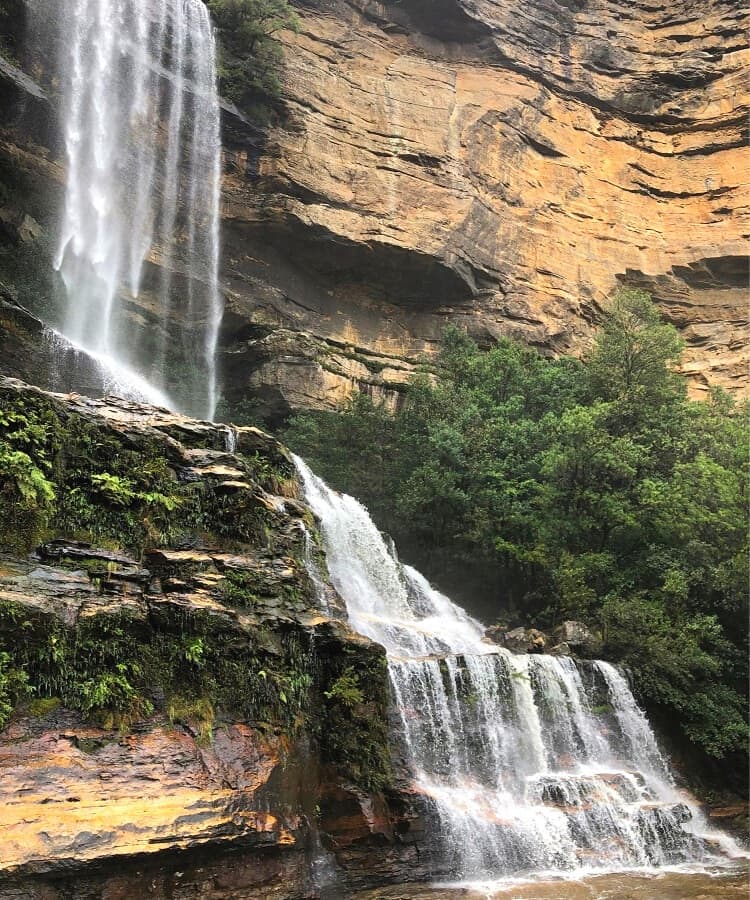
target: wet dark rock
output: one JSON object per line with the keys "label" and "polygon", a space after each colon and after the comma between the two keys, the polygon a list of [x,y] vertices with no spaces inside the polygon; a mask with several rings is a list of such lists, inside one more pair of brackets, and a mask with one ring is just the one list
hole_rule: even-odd
{"label": "wet dark rock", "polygon": [[548,636],[540,630],[533,628],[518,627],[508,631],[499,626],[492,626],[485,631],[485,639],[514,652],[525,653],[544,653],[548,644]]}
{"label": "wet dark rock", "polygon": [[571,655],[583,658],[594,657],[601,651],[602,645],[601,639],[584,624],[577,621],[569,620],[564,622],[549,634],[537,629],[520,626],[510,630],[501,624],[490,626],[485,632],[485,640],[517,653],[546,653],[556,656],[566,656]]}
{"label": "wet dark rock", "polygon": [[63,539],[55,539],[40,546],[37,551],[38,555],[45,561],[93,561],[138,569],[138,562],[129,556],[113,551],[94,547],[91,543],[80,541],[70,541]]}
{"label": "wet dark rock", "polygon": [[576,655],[592,657],[601,651],[602,643],[601,638],[596,635],[581,621],[566,620],[552,632],[551,638],[556,646],[566,644]]}
{"label": "wet dark rock", "polygon": [[38,318],[16,301],[9,290],[0,283],[0,374],[37,384],[46,389],[56,389],[58,380],[64,383],[70,376],[80,391],[98,395],[104,394],[106,390],[105,380],[99,366],[83,352],[72,349],[65,350],[64,345]]}

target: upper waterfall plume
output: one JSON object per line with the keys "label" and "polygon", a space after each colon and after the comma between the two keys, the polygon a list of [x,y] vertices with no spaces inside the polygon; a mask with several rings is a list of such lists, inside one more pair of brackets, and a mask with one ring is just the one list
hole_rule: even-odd
{"label": "upper waterfall plume", "polygon": [[[220,118],[216,83],[215,40],[207,8],[201,0],[68,0],[59,15],[63,36],[64,135],[68,166],[64,210],[56,264],[67,288],[68,306],[62,330],[68,339],[102,359],[110,359],[120,373],[129,369],[158,389],[156,396],[197,415],[212,418],[217,396],[215,349],[222,310],[218,286],[220,161]],[[141,296],[136,315],[149,317],[140,347],[124,310]],[[131,390],[136,396],[145,393],[136,385]]]}
{"label": "upper waterfall plume", "polygon": [[386,647],[393,698],[404,756],[409,762],[415,791],[423,797],[439,839],[441,872],[460,879],[495,879],[515,873],[598,871],[715,860],[712,842],[723,841],[726,850],[737,851],[732,842],[707,831],[698,809],[678,791],[647,719],[634,698],[623,674],[606,662],[576,663],[569,657],[516,655],[483,640],[483,627],[435,589],[416,571],[400,564],[363,507],[354,498],[331,491],[300,459],[296,459],[308,502],[319,518],[331,580],[346,604],[351,626]]}

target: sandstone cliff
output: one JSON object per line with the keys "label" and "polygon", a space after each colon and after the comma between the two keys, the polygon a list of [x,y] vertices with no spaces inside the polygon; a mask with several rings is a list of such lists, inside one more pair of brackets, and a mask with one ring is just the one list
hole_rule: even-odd
{"label": "sandstone cliff", "polygon": [[[293,403],[332,402],[347,389],[347,377],[377,384],[399,381],[407,361],[431,347],[447,320],[465,325],[482,341],[510,334],[550,352],[578,352],[586,346],[603,300],[619,283],[648,287],[688,341],[684,368],[697,392],[713,382],[731,388],[746,387],[747,327],[747,16],[732,2],[650,4],[597,0],[510,2],[489,0],[383,3],[356,1],[305,5],[300,35],[288,35],[286,90],[289,118],[268,134],[256,154],[237,141],[226,181],[225,226],[230,310],[262,324],[309,330],[326,339],[328,355],[298,366],[315,355],[305,346],[264,356],[276,337],[237,343],[241,372],[255,365],[250,384],[277,384]],[[248,306],[248,278],[273,284],[274,291],[255,290]]]}
{"label": "sandstone cliff", "polygon": [[[464,325],[481,341],[512,335],[551,353],[580,352],[588,343],[605,297],[620,283],[650,288],[687,341],[684,368],[696,393],[713,383],[744,392],[747,387],[747,14],[731,0],[661,4],[607,0],[542,0],[502,3],[497,0],[404,0],[398,3],[322,0],[300,5],[301,33],[285,35],[284,112],[276,124],[261,129],[228,104],[224,110],[223,283],[227,304],[222,337],[226,401],[236,409],[251,396],[253,413],[276,419],[291,408],[336,406],[356,385],[391,399],[421,353],[430,352],[447,321]],[[63,172],[56,118],[56,91],[47,56],[27,52],[43,37],[44,24],[29,16],[23,56],[23,17],[0,20],[7,52],[0,65],[0,100],[5,116],[0,135],[0,279],[17,289],[23,303],[54,324],[58,286],[50,268]],[[149,292],[162,261],[156,249],[139,299],[123,298],[140,333],[163,327]]]}

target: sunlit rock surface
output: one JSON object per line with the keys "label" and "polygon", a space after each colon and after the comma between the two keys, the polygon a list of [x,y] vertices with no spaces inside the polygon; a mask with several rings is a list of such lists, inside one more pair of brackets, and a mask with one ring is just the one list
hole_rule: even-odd
{"label": "sunlit rock surface", "polygon": [[[350,382],[396,383],[401,379],[379,369],[430,349],[447,321],[465,325],[481,340],[509,334],[550,352],[580,352],[588,343],[603,300],[620,283],[652,289],[668,318],[680,328],[688,344],[684,367],[696,392],[713,382],[732,388],[746,387],[747,157],[746,13],[730,2],[659,4],[610,2],[569,3],[444,0],[437,5],[408,0],[402,3],[338,2],[303,6],[301,34],[289,37],[285,89],[290,117],[258,146],[229,141],[230,168],[225,181],[225,236],[229,309],[269,327],[303,328],[326,339],[333,356],[341,345],[373,356],[379,365],[338,377],[343,391]],[[311,367],[306,353],[282,360],[268,381],[297,403],[288,382]],[[319,353],[316,365],[328,373],[327,357]],[[332,405],[328,391],[318,403]]]}

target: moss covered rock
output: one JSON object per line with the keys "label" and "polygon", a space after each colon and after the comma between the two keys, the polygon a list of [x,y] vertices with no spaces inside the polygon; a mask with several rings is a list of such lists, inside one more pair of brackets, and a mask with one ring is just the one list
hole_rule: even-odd
{"label": "moss covered rock", "polygon": [[[206,841],[262,834],[275,846],[303,847],[325,794],[343,791],[365,810],[377,794],[383,811],[377,828],[364,824],[358,842],[392,829],[381,792],[391,784],[387,718],[388,682],[384,650],[322,612],[319,589],[325,565],[310,511],[302,501],[293,463],[283,445],[254,428],[229,429],[121,400],[99,400],[51,394],[8,378],[0,381],[0,447],[24,454],[50,489],[31,530],[19,533],[21,509],[17,484],[0,512],[0,729],[0,770],[11,794],[28,775],[17,742],[42,740],[61,748],[69,737],[91,766],[106,746],[117,744],[122,766],[137,771],[142,737],[150,734],[166,755],[183,752],[169,735],[183,735],[209,767],[227,767],[226,759],[216,762],[217,747],[251,746],[266,774],[260,794],[228,793],[218,815],[212,800]],[[42,831],[52,835],[44,865],[52,871],[70,850],[71,833],[48,818],[43,789],[31,809],[10,806],[3,825],[16,842],[5,871],[31,871]],[[185,816],[193,816],[179,795],[163,814],[144,814],[145,829],[170,849],[185,846]],[[84,840],[82,819],[79,837],[88,861],[128,852],[124,835]],[[126,810],[122,792],[109,794],[105,788],[91,804],[113,804],[112,815],[127,832],[133,813]],[[65,792],[72,759],[50,773],[45,789]],[[316,584],[305,566],[312,553],[316,562]],[[260,810],[274,809],[272,828],[260,817]],[[249,811],[239,826],[235,821],[238,808]]]}

